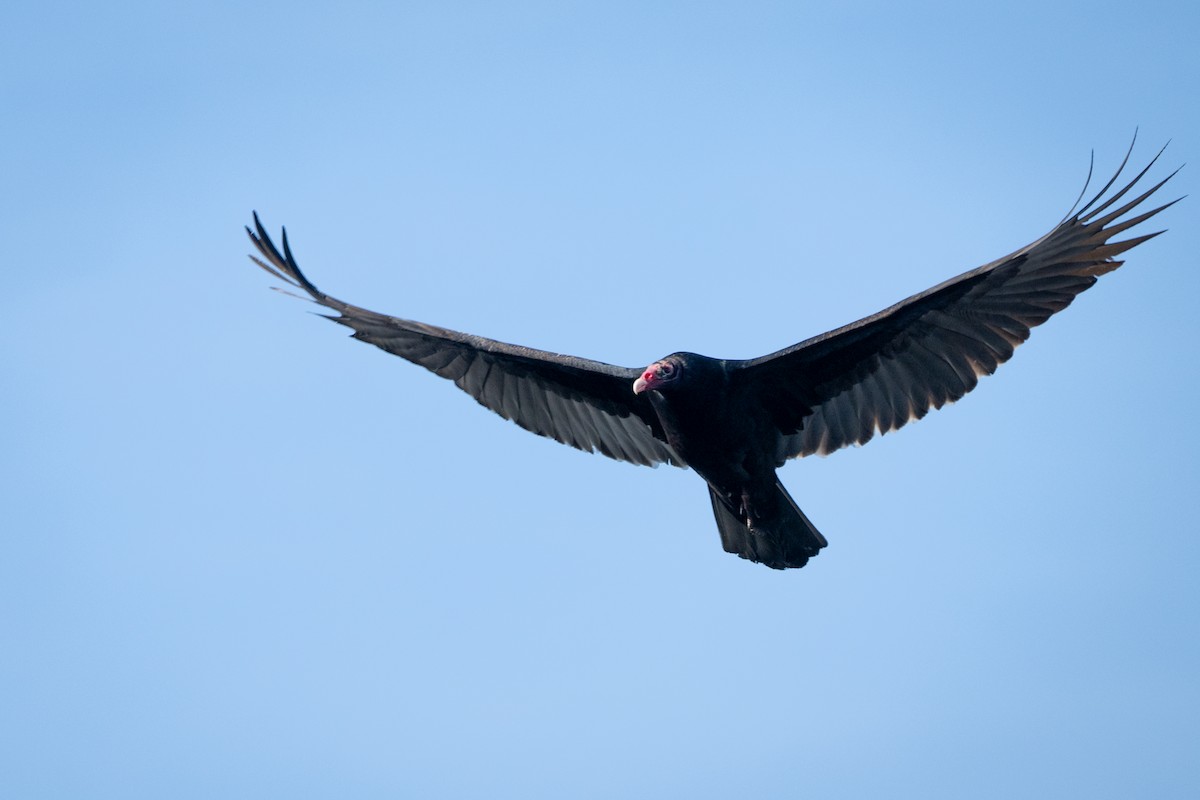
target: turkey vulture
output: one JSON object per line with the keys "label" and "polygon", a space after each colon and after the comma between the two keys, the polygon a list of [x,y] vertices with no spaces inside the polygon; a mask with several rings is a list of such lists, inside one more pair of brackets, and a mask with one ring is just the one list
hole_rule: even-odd
{"label": "turkey vulture", "polygon": [[1124,187],[1108,195],[1129,161],[1132,144],[1115,176],[1089,201],[1032,244],[913,296],[877,314],[763,357],[729,361],[679,351],[638,370],[522,347],[366,310],[324,294],[300,271],[283,230],[281,254],[254,213],[255,230],[245,229],[263,259],[250,256],[256,264],[336,313],[327,317],[353,330],[352,336],[448,378],[486,407],[530,431],[586,451],[637,464],[690,467],[705,479],[724,550],[775,569],[800,568],[828,544],[779,482],[775,470],[790,458],[830,452],[900,428],[972,390],[981,376],[993,373],[1038,326],[1122,262],[1113,258],[1163,231],[1110,242],[1111,238],[1147,220],[1177,200],[1123,220],[1176,173],[1110,211],[1143,178],[1162,151]]}

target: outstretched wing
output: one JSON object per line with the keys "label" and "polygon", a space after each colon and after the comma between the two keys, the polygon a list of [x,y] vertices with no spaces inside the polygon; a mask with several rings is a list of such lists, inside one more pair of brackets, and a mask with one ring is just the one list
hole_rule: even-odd
{"label": "outstretched wing", "polygon": [[1113,258],[1163,231],[1109,243],[1111,238],[1157,214],[1177,200],[1119,222],[1165,184],[1175,172],[1115,210],[1108,210],[1134,188],[1158,158],[1158,154],[1130,183],[1103,200],[1129,161],[1129,152],[1115,175],[1093,199],[1035,242],[1003,258],[963,274],[867,318],[764,357],[732,364],[734,380],[765,408],[778,432],[775,455],[779,463],[790,457],[829,453],[848,445],[865,443],[877,433],[893,431],[972,390],[981,376],[993,373],[1030,334],[1030,330],[1066,307],[1101,276],[1124,263]]}
{"label": "outstretched wing", "polygon": [[641,371],[522,347],[381,314],[342,302],[321,292],[303,275],[291,253],[285,229],[280,254],[255,213],[255,230],[246,231],[265,261],[251,255],[253,261],[274,276],[307,293],[315,302],[338,313],[327,317],[354,330],[352,336],[412,362],[454,382],[484,406],[528,430],[589,452],[598,452],[618,460],[652,466],[662,463],[686,466],[668,444],[648,401],[631,390]]}

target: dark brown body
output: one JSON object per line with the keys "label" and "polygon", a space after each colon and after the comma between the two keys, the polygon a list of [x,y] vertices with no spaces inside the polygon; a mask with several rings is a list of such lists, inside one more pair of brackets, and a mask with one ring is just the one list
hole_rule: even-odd
{"label": "dark brown body", "polygon": [[690,353],[676,353],[658,362],[674,364],[678,379],[646,392],[665,437],[675,451],[707,482],[724,549],[780,569],[801,566],[828,543],[787,494],[776,476],[775,454],[779,431],[749,384],[738,379],[728,362]]}

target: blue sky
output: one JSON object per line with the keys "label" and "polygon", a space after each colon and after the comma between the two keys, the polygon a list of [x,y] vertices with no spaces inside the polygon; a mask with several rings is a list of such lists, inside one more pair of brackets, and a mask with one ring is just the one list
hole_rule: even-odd
{"label": "blue sky", "polygon": [[[627,466],[534,437],[488,413],[445,381],[346,337],[249,265],[243,228],[256,208],[272,232],[287,224],[298,260],[322,289],[366,307],[536,347],[637,367],[680,348],[734,359],[762,354],[860,317],[1038,238],[1066,212],[1085,178],[1090,150],[1107,178],[1140,125],[1137,163],[1173,139],[1157,175],[1200,156],[1195,5],[1147,4],[630,4],[23,4],[0,24],[0,253],[10,301],[0,331],[0,499],[7,514],[0,558],[0,794],[25,798],[108,797],[1168,797],[1200,793],[1200,499],[1196,425],[1200,227],[1193,198],[1161,216],[1170,233],[1141,247],[961,402],[865,447],[788,464],[781,478],[832,544],[804,570],[778,574],[722,553],[703,486],[691,472]],[[1178,175],[1169,194],[1197,193],[1193,165]]]}

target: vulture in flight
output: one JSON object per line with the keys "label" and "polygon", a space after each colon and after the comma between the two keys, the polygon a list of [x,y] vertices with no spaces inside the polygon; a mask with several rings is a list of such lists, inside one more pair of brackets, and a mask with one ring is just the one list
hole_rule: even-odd
{"label": "vulture in flight", "polygon": [[981,376],[991,374],[1042,323],[1123,262],[1115,257],[1163,231],[1109,241],[1178,201],[1128,216],[1176,173],[1138,193],[1133,190],[1159,156],[1127,183],[1113,190],[1132,153],[1132,145],[1116,174],[1092,199],[1032,244],[913,296],[874,315],[767,355],[747,360],[725,360],[684,352],[668,355],[639,370],[537,350],[366,310],[323,293],[300,271],[283,231],[282,251],[273,243],[256,214],[248,235],[262,258],[250,257],[256,264],[336,313],[328,318],[353,330],[353,336],[449,379],[488,409],[530,431],[580,449],[640,465],[691,467],[706,483],[724,550],[775,569],[801,568],[828,543],[780,483],[776,471],[787,459],[830,452],[896,430],[972,390]]}

